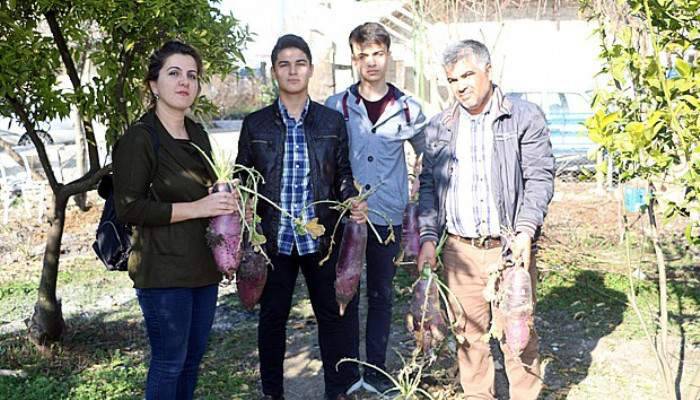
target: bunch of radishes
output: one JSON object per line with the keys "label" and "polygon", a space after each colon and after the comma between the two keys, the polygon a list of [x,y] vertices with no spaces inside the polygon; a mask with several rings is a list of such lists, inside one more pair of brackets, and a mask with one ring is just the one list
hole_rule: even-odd
{"label": "bunch of radishes", "polygon": [[[212,188],[212,192],[225,191],[231,193],[236,192],[240,201],[239,209],[229,214],[211,218],[207,230],[207,240],[212,252],[218,270],[230,279],[236,279],[237,291],[243,305],[248,309],[253,309],[259,300],[267,278],[267,267],[269,260],[261,246],[265,243],[265,238],[260,231],[260,218],[253,214],[251,221],[246,218],[246,205],[254,211],[259,195],[257,189],[258,183],[262,181],[262,176],[255,170],[231,163],[231,156],[219,148],[212,151],[212,159],[200,148],[193,144],[200,152],[210,165],[216,176],[217,181]],[[237,175],[247,175],[245,186],[237,179],[233,179]],[[243,240],[246,235],[248,240]]]}

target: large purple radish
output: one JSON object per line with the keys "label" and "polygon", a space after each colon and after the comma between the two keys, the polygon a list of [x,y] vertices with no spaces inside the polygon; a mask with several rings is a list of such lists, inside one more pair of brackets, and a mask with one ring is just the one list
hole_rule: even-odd
{"label": "large purple radish", "polygon": [[531,329],[533,322],[533,310],[532,283],[530,275],[526,269],[522,267],[517,266],[508,268],[503,273],[504,275],[502,284],[504,289],[504,297],[500,304],[499,308],[503,314],[505,326],[503,327],[504,331],[505,339],[507,345],[514,355],[519,356],[527,345],[530,339]]}
{"label": "large purple radish", "polygon": [[358,224],[349,220],[345,224],[337,261],[336,266],[336,277],[335,284],[336,300],[339,306],[340,316],[344,315],[346,307],[354,297],[357,291],[362,271],[366,256],[366,251],[368,232],[366,223]]}
{"label": "large purple radish", "polygon": [[402,228],[402,236],[401,241],[403,252],[403,261],[412,261],[416,259],[420,250],[420,234],[418,222],[418,202],[410,202],[405,209]]}
{"label": "large purple radish", "polygon": [[241,263],[236,276],[237,291],[241,302],[247,310],[251,311],[259,301],[266,283],[268,270],[267,261],[263,254],[255,251],[252,245],[246,244],[244,249]]}
{"label": "large purple radish", "polygon": [[[229,214],[217,216],[210,219],[209,225],[207,231],[207,240],[212,252],[216,264],[219,271],[228,276],[235,274],[239,266],[242,257],[241,240],[241,218],[239,212],[235,211]],[[217,182],[213,188],[213,192],[232,192],[232,188],[230,184],[225,182]]]}
{"label": "large purple radish", "polygon": [[435,347],[446,337],[447,329],[446,319],[441,309],[439,300],[438,285],[434,278],[430,279],[432,272],[429,266],[425,266],[420,277],[413,286],[413,296],[411,300],[409,311],[406,318],[407,329],[413,333],[417,345],[421,352],[425,354],[429,353],[433,347]]}

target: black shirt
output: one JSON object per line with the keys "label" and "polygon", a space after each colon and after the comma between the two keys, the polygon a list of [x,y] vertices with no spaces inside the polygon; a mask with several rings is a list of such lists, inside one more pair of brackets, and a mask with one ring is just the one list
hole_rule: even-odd
{"label": "black shirt", "polygon": [[387,92],[380,100],[376,101],[370,101],[360,96],[364,104],[368,114],[370,120],[374,125],[377,122],[389,103],[394,100],[394,94],[390,87]]}

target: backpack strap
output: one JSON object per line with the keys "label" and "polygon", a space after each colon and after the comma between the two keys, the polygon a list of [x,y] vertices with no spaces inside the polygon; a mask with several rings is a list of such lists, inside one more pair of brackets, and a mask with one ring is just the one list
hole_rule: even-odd
{"label": "backpack strap", "polygon": [[[160,146],[160,139],[157,133],[154,128],[150,125],[142,121],[138,121],[133,125],[142,127],[147,130],[151,138],[151,141],[155,155],[157,161],[158,159],[158,153]],[[157,167],[157,162],[155,166]]]}
{"label": "backpack strap", "polygon": [[348,91],[346,91],[343,96],[342,101],[342,109],[343,115],[345,122],[349,122],[349,116],[348,107],[347,103],[349,95]]}
{"label": "backpack strap", "polygon": [[153,181],[157,173],[159,161],[158,155],[160,147],[160,139],[157,133],[154,128],[150,125],[142,121],[139,121],[134,124],[136,126],[143,127],[148,132],[150,136],[153,149],[155,156],[155,167],[152,172],[150,180],[151,182],[150,189],[154,196],[157,201],[158,197],[153,187]]}
{"label": "backpack strap", "polygon": [[403,101],[403,112],[407,125],[410,126],[411,124],[411,116],[410,111],[407,100],[405,98]]}

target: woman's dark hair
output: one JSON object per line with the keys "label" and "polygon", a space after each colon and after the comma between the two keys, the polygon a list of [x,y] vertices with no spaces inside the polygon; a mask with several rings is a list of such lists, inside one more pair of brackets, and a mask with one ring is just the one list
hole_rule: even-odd
{"label": "woman's dark hair", "polygon": [[296,48],[302,51],[307,57],[310,64],[312,64],[312,58],[310,49],[306,41],[302,37],[295,35],[291,34],[287,34],[280,37],[276,43],[272,51],[271,56],[272,66],[274,67],[278,57],[279,53],[283,50],[289,48]]}
{"label": "woman's dark hair", "polygon": [[[149,62],[147,71],[144,82],[150,99],[150,107],[154,107],[156,103],[156,99],[150,88],[149,82],[153,81],[157,81],[160,71],[164,65],[167,58],[175,54],[179,54],[191,56],[195,61],[197,68],[197,76],[201,77],[203,73],[203,64],[202,59],[198,51],[193,47],[178,40],[170,40],[165,43],[149,57]],[[198,95],[202,87],[198,86]]]}

